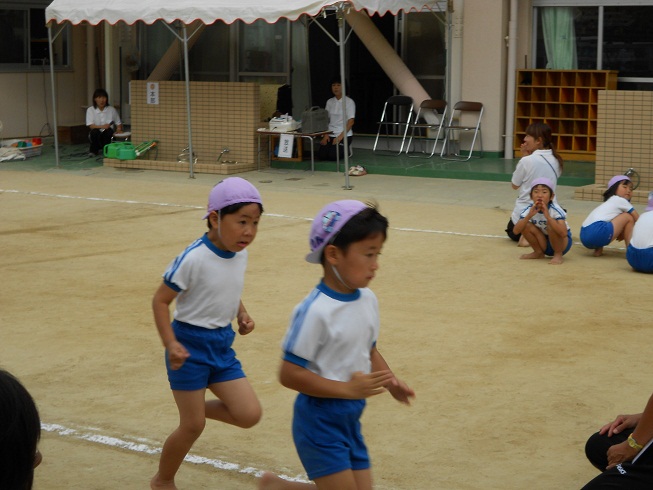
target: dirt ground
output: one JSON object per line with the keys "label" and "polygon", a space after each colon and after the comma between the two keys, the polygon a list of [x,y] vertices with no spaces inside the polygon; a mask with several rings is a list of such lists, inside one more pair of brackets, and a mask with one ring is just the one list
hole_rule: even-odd
{"label": "dirt ground", "polygon": [[[304,262],[310,219],[327,201],[345,198],[376,199],[392,224],[378,276],[371,285],[380,300],[382,323],[379,348],[396,373],[415,389],[418,398],[407,408],[385,394],[370,400],[363,421],[377,489],[578,489],[596,474],[582,452],[588,435],[620,412],[641,411],[651,391],[649,331],[653,309],[650,294],[652,277],[630,271],[621,243],[609,248],[600,259],[576,243],[561,266],[517,259],[522,252],[502,233],[516,196],[508,183],[409,178],[370,175],[351,179],[354,189],[343,191],[341,174],[269,171],[241,174],[260,189],[266,206],[258,237],[251,247],[243,300],[258,326],[250,336],[237,338],[235,348],[264,408],[264,419],[253,429],[243,430],[211,422],[192,450],[193,461],[184,463],[176,479],[181,489],[256,489],[258,473],[267,470],[298,479],[305,478],[291,439],[290,424],[294,394],[276,381],[281,341],[292,309],[319,280],[320,267]],[[145,489],[157,468],[159,447],[177,422],[177,412],[167,384],[162,349],[152,319],[149,301],[168,262],[204,231],[202,212],[215,176],[95,168],[78,171],[21,172],[0,171],[0,268],[4,285],[0,300],[0,366],[18,375],[36,399],[44,425],[41,446],[44,459],[36,474],[36,489]],[[568,209],[575,240],[584,217],[597,204],[572,200],[573,188],[558,189],[559,201]]]}

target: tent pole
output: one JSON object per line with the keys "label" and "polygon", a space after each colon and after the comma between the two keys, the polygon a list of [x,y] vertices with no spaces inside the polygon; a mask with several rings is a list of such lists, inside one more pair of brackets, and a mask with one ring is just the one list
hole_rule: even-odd
{"label": "tent pole", "polygon": [[57,112],[55,88],[54,66],[53,45],[52,30],[51,32],[52,26],[50,22],[48,26],[49,54],[51,82],[51,87],[52,97],[54,133],[55,155],[56,167],[59,168],[59,150],[58,131]]}
{"label": "tent pole", "polygon": [[[339,30],[339,34],[340,72],[342,91],[343,138],[344,148],[344,167],[345,185],[342,187],[346,190],[351,190],[349,179],[349,144],[347,134],[347,123],[346,98],[345,60],[345,29],[344,10],[347,2],[340,2],[337,7],[337,17]],[[336,146],[336,151],[339,152],[339,150]]]}
{"label": "tent pole", "polygon": [[189,65],[188,56],[188,42],[187,29],[185,24],[183,24],[183,36],[184,58],[185,80],[186,84],[187,114],[188,132],[189,146],[188,144],[189,152],[189,178],[194,178],[194,155],[192,143],[191,114],[190,87]]}

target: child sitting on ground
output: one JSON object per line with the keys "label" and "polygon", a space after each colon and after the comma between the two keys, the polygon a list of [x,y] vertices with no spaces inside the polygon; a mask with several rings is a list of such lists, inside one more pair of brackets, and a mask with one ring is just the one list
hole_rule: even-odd
{"label": "child sitting on ground", "polygon": [[609,181],[607,190],[603,194],[604,202],[592,211],[583,223],[580,232],[581,243],[588,249],[594,249],[594,256],[602,256],[603,248],[614,240],[624,241],[627,247],[630,242],[634,225],[639,216],[630,202],[632,195],[633,188],[631,179],[625,175],[616,175]]}
{"label": "child sitting on ground", "polygon": [[542,177],[534,179],[531,185],[530,197],[533,202],[521,212],[519,221],[514,225],[514,233],[522,235],[533,249],[533,253],[520,255],[520,259],[539,259],[548,256],[553,256],[549,263],[556,265],[563,263],[563,255],[567,253],[572,245],[571,231],[566,221],[566,214],[562,208],[554,204],[554,185],[551,180]]}
{"label": "child sitting on ground", "polygon": [[627,248],[626,257],[629,264],[635,271],[647,273],[653,273],[653,211],[653,190],[648,195],[648,204],[645,210],[634,225],[631,240]]}

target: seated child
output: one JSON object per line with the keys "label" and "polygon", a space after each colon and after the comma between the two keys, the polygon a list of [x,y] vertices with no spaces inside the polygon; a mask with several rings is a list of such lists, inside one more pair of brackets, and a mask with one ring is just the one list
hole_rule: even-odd
{"label": "seated child", "polygon": [[627,247],[626,257],[629,264],[635,271],[649,273],[653,273],[653,211],[653,194],[652,190],[648,197],[648,204],[644,212],[639,218],[634,225],[631,238],[630,243]]}
{"label": "seated child", "polygon": [[603,194],[604,202],[592,211],[583,223],[580,232],[581,243],[587,248],[594,249],[594,256],[602,256],[603,248],[614,240],[624,241],[627,247],[630,242],[634,225],[639,216],[637,212],[629,202],[632,196],[632,180],[626,175],[616,175],[609,181],[607,190]]}
{"label": "seated child", "polygon": [[553,202],[555,185],[547,178],[542,177],[534,179],[531,185],[530,196],[533,203],[528,205],[521,213],[519,221],[514,225],[514,233],[522,235],[533,249],[533,253],[520,255],[520,259],[537,259],[552,256],[550,263],[556,265],[563,263],[563,255],[567,253],[572,245],[571,231],[566,221],[565,211]]}

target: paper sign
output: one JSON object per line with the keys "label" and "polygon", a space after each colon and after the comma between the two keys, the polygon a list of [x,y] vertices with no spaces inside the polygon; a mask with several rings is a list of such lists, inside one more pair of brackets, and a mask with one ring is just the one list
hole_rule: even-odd
{"label": "paper sign", "polygon": [[294,141],[294,136],[289,134],[281,134],[280,137],[279,149],[278,153],[278,157],[286,158],[290,158],[292,157]]}
{"label": "paper sign", "polygon": [[158,105],[159,103],[159,86],[158,82],[149,82],[147,85],[147,104],[151,104]]}

